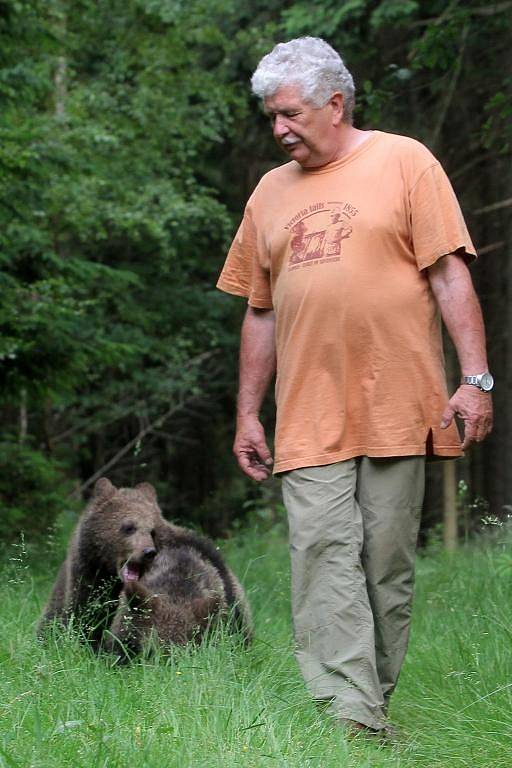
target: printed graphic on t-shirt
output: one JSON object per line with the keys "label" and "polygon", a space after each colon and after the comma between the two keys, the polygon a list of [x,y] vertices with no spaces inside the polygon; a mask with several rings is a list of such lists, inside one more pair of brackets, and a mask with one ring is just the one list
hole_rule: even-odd
{"label": "printed graphic on t-shirt", "polygon": [[292,235],[290,243],[291,251],[289,262],[289,268],[296,268],[305,263],[317,262],[322,263],[340,260],[342,251],[342,241],[350,237],[353,230],[351,221],[359,211],[349,203],[337,201],[322,203],[315,203],[297,213],[288,223],[285,227]]}

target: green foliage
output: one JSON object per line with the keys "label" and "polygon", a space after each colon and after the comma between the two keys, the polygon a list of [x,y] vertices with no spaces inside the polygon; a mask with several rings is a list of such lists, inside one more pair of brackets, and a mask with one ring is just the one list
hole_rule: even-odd
{"label": "green foliage", "polygon": [[[204,362],[226,340],[220,303],[212,297],[213,285],[232,225],[225,207],[202,180],[204,157],[209,147],[220,142],[242,102],[235,87],[222,81],[225,37],[203,21],[204,3],[82,2],[76,5],[54,3],[35,5],[30,19],[41,22],[45,38],[34,26],[25,38],[36,54],[24,64],[24,82],[29,97],[22,105],[13,99],[17,89],[5,87],[3,94],[10,103],[0,127],[4,140],[0,156],[0,259],[3,300],[0,321],[1,403],[15,412],[24,396],[34,436],[50,446],[53,460],[65,461],[71,474],[81,470],[91,474],[138,431],[206,395],[210,383],[198,384]],[[102,444],[114,439],[110,449],[89,454],[90,424],[103,430]],[[22,6],[9,4],[9,34],[16,38]],[[17,65],[5,61],[4,83],[12,83]],[[144,465],[147,440],[141,440],[136,464]],[[62,433],[74,435],[71,446],[60,443]],[[115,422],[117,434],[103,425]],[[43,425],[37,413],[47,413]]]}
{"label": "green foliage", "polygon": [[415,0],[386,0],[378,5],[371,15],[370,20],[370,24],[372,28],[377,29],[384,27],[408,25],[419,9],[420,3]]}
{"label": "green foliage", "polygon": [[355,23],[364,16],[370,3],[366,0],[348,0],[342,3],[327,0],[327,2],[314,3],[298,2],[283,10],[282,15],[284,31],[287,37],[291,38],[309,34],[321,37],[331,38],[344,23]]}
{"label": "green foliage", "polygon": [[[249,93],[249,78],[260,57],[278,41],[307,33],[323,36],[340,51],[355,76],[357,91],[356,125],[410,134],[426,141],[455,170],[464,208],[479,208],[486,187],[472,171],[485,158],[485,172],[493,183],[505,177],[511,142],[509,56],[501,4],[487,8],[480,2],[329,0],[278,2],[267,0],[79,0],[1,0],[0,11],[0,410],[6,430],[15,436],[22,411],[26,411],[28,444],[44,465],[59,467],[72,484],[84,486],[104,467],[119,486],[146,479],[157,483],[166,513],[183,520],[210,525],[217,532],[246,515],[257,493],[240,476],[230,456],[241,302],[217,295],[213,287],[244,204],[259,176],[280,159],[265,121]],[[6,514],[17,515],[20,507],[6,495]],[[490,225],[492,243],[505,239]],[[0,484],[9,484],[0,467]],[[23,524],[32,528],[28,512]]]}
{"label": "green foliage", "polygon": [[49,526],[62,511],[66,504],[66,495],[70,491],[62,476],[62,467],[58,463],[47,458],[33,446],[19,443],[5,435],[0,444],[0,539],[11,541],[27,528],[36,533],[46,532]]}
{"label": "green foliage", "polygon": [[506,75],[501,85],[501,89],[492,95],[487,102],[484,107],[487,117],[483,125],[482,132],[482,141],[483,147],[487,150],[495,150],[504,155],[510,155],[512,148],[512,100],[510,97],[512,90],[512,77]]}

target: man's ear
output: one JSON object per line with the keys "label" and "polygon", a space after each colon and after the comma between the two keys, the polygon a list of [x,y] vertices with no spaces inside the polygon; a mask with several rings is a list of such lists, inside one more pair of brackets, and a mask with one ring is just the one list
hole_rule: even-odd
{"label": "man's ear", "polygon": [[336,126],[340,124],[343,120],[344,110],[344,100],[343,95],[339,92],[335,92],[331,97],[328,103],[331,105],[332,113],[332,124]]}

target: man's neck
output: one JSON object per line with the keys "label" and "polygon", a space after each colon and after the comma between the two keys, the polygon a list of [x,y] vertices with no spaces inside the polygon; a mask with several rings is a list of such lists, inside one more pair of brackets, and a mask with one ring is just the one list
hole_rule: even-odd
{"label": "man's neck", "polygon": [[339,128],[339,135],[338,150],[336,154],[336,160],[340,159],[354,150],[361,144],[368,140],[371,136],[373,131],[360,130],[346,123],[342,123]]}

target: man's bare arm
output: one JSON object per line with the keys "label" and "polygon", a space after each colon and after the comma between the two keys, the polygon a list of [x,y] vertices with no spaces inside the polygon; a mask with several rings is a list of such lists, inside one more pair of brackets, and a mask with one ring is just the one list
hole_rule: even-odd
{"label": "man's bare arm", "polygon": [[[443,320],[457,352],[462,375],[475,375],[488,371],[484,326],[481,309],[475,293],[469,271],[463,259],[456,254],[447,254],[428,269],[428,277]],[[464,434],[463,449],[467,448],[473,441],[481,442],[491,430],[493,420],[491,396],[472,385],[461,385],[451,398],[442,418],[441,427],[446,428],[456,414],[464,420]]]}
{"label": "man's bare arm", "polygon": [[240,373],[237,412],[237,426],[233,450],[242,471],[254,480],[261,481],[269,476],[272,457],[266,442],[264,430],[259,418],[260,408],[276,367],[275,336],[275,316],[273,310],[262,310],[248,307],[242,327],[240,351]]}

